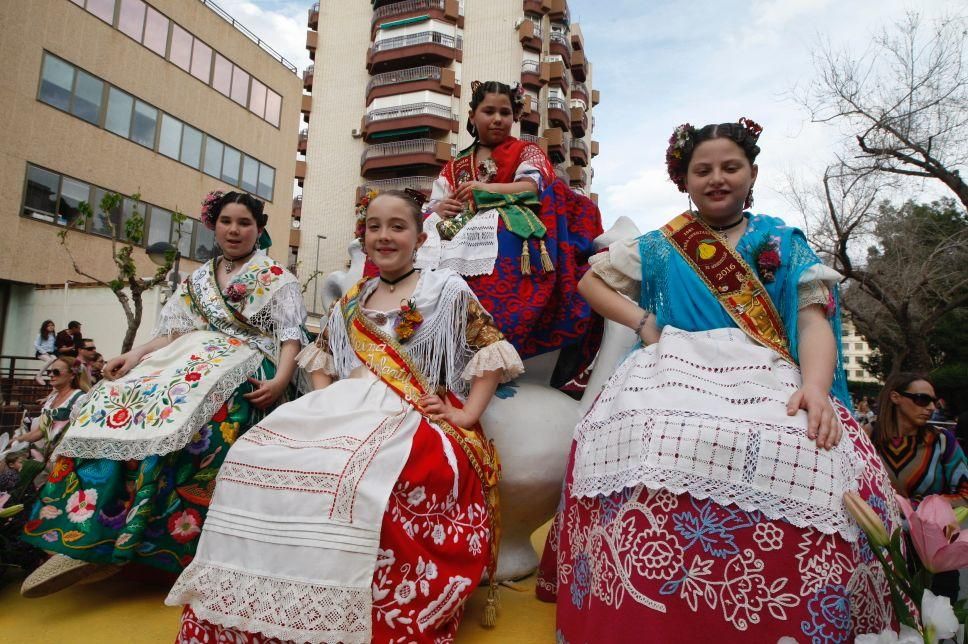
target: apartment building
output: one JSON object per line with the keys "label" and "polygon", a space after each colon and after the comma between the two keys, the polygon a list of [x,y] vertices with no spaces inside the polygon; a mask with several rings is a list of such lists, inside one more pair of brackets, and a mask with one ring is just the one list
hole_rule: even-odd
{"label": "apartment building", "polygon": [[873,351],[864,337],[857,332],[856,328],[849,318],[845,316],[842,325],[842,345],[844,366],[848,380],[862,382],[879,382],[878,378],[869,373],[864,367],[863,362],[871,357]]}
{"label": "apartment building", "polygon": [[[299,230],[298,245],[290,249],[301,279],[344,267],[354,230],[354,206],[367,190],[412,188],[429,194],[434,179],[453,154],[473,141],[465,129],[472,80],[523,83],[529,101],[513,135],[538,143],[550,155],[560,177],[575,189],[590,195],[593,171],[589,164],[599,149],[592,136],[598,92],[591,88],[592,74],[579,25],[571,23],[567,0],[377,0],[347,3],[331,0],[313,5],[309,12],[307,46],[314,64],[304,71],[303,111],[309,124],[300,134],[296,177],[304,192],[293,205],[294,224]],[[312,313],[322,314],[316,288],[307,292],[307,305]]]}
{"label": "apartment building", "polygon": [[[60,243],[59,233],[77,219],[79,202],[97,203],[107,190],[127,197],[117,212],[96,216],[68,238],[84,272],[108,281],[116,274],[111,255],[111,221],[121,230],[136,206],[146,219],[145,245],[178,240],[182,275],[213,255],[214,235],[197,221],[201,198],[212,189],[248,191],[267,201],[270,235],[277,241],[269,254],[286,261],[303,85],[295,67],[210,0],[34,0],[0,3],[1,50],[5,63],[0,70],[0,94],[2,157],[0,221],[0,313],[4,355],[32,355],[31,343],[42,320],[50,317],[61,329],[69,319],[79,319],[105,355],[118,351],[125,324],[121,308],[108,289],[88,287],[91,280],[76,273]],[[159,299],[156,293],[148,297],[140,338],[151,331]],[[135,260],[146,277],[157,269],[144,252],[136,249]],[[171,214],[177,210],[189,216],[177,231]]]}

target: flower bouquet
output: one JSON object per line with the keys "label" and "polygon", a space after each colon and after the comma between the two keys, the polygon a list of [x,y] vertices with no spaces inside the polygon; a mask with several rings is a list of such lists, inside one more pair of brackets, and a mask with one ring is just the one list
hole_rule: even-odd
{"label": "flower bouquet", "polygon": [[[968,508],[953,509],[946,499],[938,495],[928,496],[914,509],[908,499],[895,495],[908,524],[910,540],[917,557],[908,560],[902,550],[902,533],[900,528],[889,536],[883,521],[857,493],[849,492],[844,495],[845,507],[866,534],[873,553],[883,567],[890,589],[893,607],[900,626],[900,633],[887,630],[880,633],[858,635],[856,644],[918,643],[933,644],[945,639],[958,637],[957,642],[964,642],[964,624],[968,615],[968,600],[959,601],[953,607],[949,598],[935,596],[930,589],[934,573],[957,570],[968,565],[968,531],[960,531],[960,522],[968,517]],[[911,609],[911,605],[918,608],[917,615]]]}

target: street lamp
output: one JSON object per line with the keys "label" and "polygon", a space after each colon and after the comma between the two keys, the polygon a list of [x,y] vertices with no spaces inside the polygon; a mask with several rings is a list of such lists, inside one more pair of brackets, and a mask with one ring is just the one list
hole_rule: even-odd
{"label": "street lamp", "polygon": [[154,264],[160,266],[164,266],[167,262],[167,256],[169,252],[174,251],[174,261],[171,274],[171,281],[170,286],[172,295],[176,292],[179,281],[179,261],[181,256],[177,247],[167,242],[160,241],[152,244],[146,247],[146,253]]}

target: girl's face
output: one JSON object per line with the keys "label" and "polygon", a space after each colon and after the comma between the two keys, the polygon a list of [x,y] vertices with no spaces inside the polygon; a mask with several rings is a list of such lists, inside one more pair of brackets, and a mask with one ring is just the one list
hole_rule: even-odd
{"label": "girl's face", "polygon": [[236,203],[230,203],[223,207],[216,222],[215,233],[216,241],[227,258],[236,258],[245,256],[252,252],[262,231],[258,226],[254,217],[246,206]]}
{"label": "girl's face", "polygon": [[412,212],[412,207],[401,198],[391,195],[375,197],[368,205],[365,223],[364,250],[383,275],[397,275],[407,272],[413,267],[414,253],[426,241],[426,234],[418,227]]}
{"label": "girl's face", "polygon": [[49,322],[45,327],[45,331],[49,333],[54,332],[55,330],[55,326],[53,322]]}
{"label": "girl's face", "polygon": [[892,391],[890,397],[896,407],[899,421],[902,419],[906,420],[908,425],[917,428],[925,427],[936,407],[932,401],[923,407],[902,393],[915,394],[924,394],[932,398],[935,398],[935,391],[931,383],[923,380],[916,380],[909,384],[903,392]]}
{"label": "girl's face", "polygon": [[72,374],[67,363],[61,360],[57,360],[50,364],[47,368],[49,372],[50,385],[55,388],[65,387],[69,385],[72,379]]}
{"label": "girl's face", "polygon": [[481,143],[492,147],[501,143],[509,136],[511,128],[514,122],[513,110],[509,97],[503,94],[495,93],[487,93],[478,107],[470,112],[470,118],[478,133],[478,137]]}
{"label": "girl's face", "polygon": [[696,146],[687,170],[686,185],[688,193],[701,215],[713,221],[725,221],[742,211],[745,201],[756,178],[758,170],[757,166],[750,164],[741,147],[728,138],[722,137],[705,141]]}

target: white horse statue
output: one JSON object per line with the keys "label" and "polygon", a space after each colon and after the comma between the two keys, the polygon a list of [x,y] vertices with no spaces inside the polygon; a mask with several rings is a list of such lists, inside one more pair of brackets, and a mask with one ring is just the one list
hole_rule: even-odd
{"label": "white horse statue", "polygon": [[[514,395],[494,397],[481,419],[486,434],[495,441],[502,464],[502,478],[499,485],[502,529],[499,562],[496,576],[499,581],[519,579],[529,575],[537,568],[538,558],[530,542],[531,534],[553,516],[559,501],[574,429],[620,361],[631,351],[637,341],[633,331],[607,320],[603,340],[588,386],[580,402],[549,386],[552,372],[558,357],[557,352],[535,357],[525,362],[526,372],[508,389]],[[328,274],[321,287],[325,309],[362,277],[365,258],[357,240],[348,247],[351,263],[347,270]],[[603,249],[613,242],[638,236],[640,232],[630,219],[623,217],[594,242],[596,250]]]}

